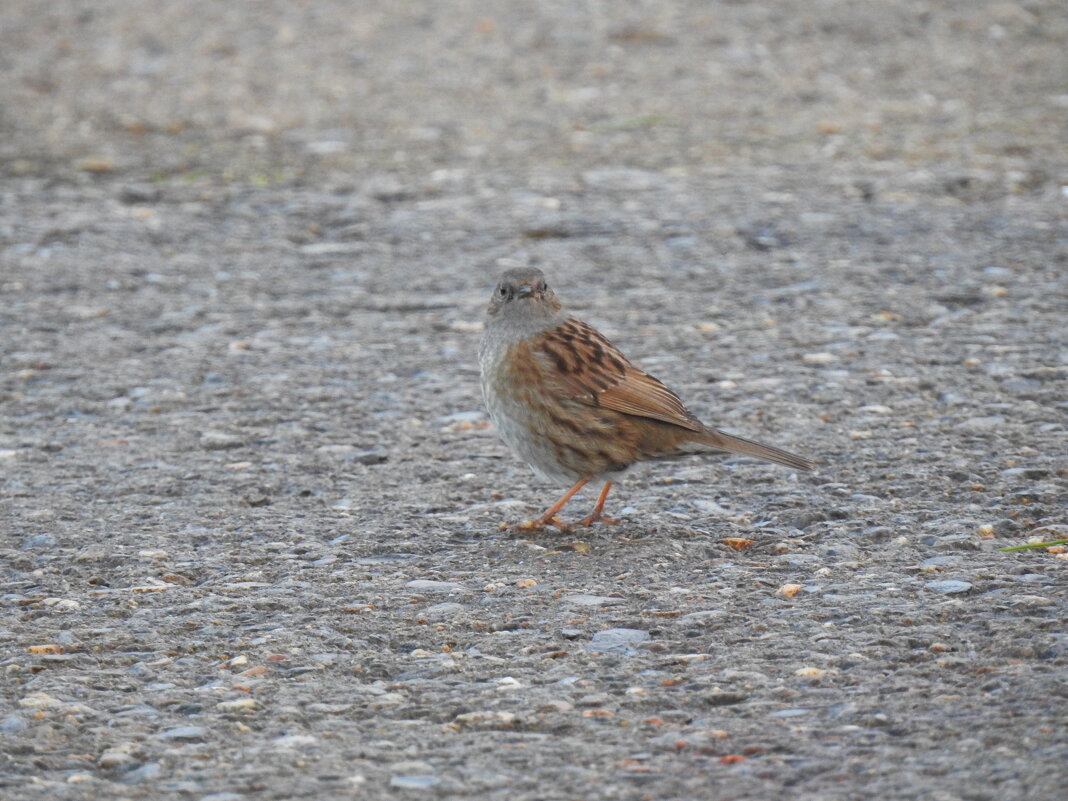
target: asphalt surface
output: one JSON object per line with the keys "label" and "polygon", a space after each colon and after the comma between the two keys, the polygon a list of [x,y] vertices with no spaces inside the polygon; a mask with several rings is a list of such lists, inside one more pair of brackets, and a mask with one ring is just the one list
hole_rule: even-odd
{"label": "asphalt surface", "polygon": [[[0,8],[0,799],[481,797],[516,799],[1059,799],[1068,783],[1068,560],[1058,547],[1002,552],[999,547],[1068,538],[1068,58],[1068,10],[1058,2],[734,3],[349,3],[255,4],[4,2]],[[636,467],[613,493],[607,510],[621,525],[521,535],[506,528],[543,510],[560,493],[505,451],[481,410],[475,354],[484,305],[503,268],[538,264],[563,300],[712,424],[816,458],[810,476],[736,457]],[[585,491],[565,511],[577,519],[594,501]]]}

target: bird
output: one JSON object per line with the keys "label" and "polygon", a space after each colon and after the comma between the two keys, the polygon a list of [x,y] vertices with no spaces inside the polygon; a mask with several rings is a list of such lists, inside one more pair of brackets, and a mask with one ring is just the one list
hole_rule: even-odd
{"label": "bird", "polygon": [[694,452],[743,454],[801,471],[813,470],[813,461],[782,449],[739,437],[703,424],[666,385],[634,365],[595,328],[566,312],[540,269],[528,267],[505,270],[493,291],[486,313],[478,354],[482,395],[488,412],[506,446],[544,479],[571,487],[539,517],[516,525],[517,530],[539,530],[551,525],[565,531],[571,527],[556,515],[583,486],[595,479],[604,483],[591,513],[577,522],[581,526],[620,521],[602,515],[610,489],[623,471],[636,462],[677,458]]}

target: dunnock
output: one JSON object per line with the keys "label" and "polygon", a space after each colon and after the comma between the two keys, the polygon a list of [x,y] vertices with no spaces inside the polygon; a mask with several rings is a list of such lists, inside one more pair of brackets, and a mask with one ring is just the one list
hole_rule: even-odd
{"label": "dunnock", "polygon": [[525,531],[550,525],[567,528],[554,516],[573,495],[594,478],[605,482],[592,513],[578,522],[582,525],[619,522],[601,515],[613,479],[634,462],[671,458],[694,452],[731,452],[752,456],[799,470],[811,470],[813,462],[784,450],[734,436],[702,424],[664,384],[632,364],[597,330],[565,312],[539,269],[527,268],[506,271],[493,293],[479,350],[482,391],[487,408],[505,443],[538,473],[550,480],[573,484],[541,517],[519,525]]}

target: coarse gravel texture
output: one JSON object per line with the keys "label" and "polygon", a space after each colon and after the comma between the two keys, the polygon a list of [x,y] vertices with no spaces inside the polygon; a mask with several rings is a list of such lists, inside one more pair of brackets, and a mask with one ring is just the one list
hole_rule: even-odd
{"label": "coarse gravel texture", "polygon": [[[7,0],[0,6],[0,694],[0,799],[370,798],[967,800],[1060,799],[1068,782],[1068,560],[1054,548],[1001,552],[998,547],[1068,537],[1068,9],[1060,2],[501,2],[140,3]],[[519,535],[503,527],[541,512],[558,494],[499,444],[480,405],[475,354],[483,307],[502,268],[539,264],[563,300],[714,425],[815,457],[820,469],[807,476],[737,457],[636,466],[608,501],[621,525]],[[587,491],[564,510],[577,519],[593,501]]]}

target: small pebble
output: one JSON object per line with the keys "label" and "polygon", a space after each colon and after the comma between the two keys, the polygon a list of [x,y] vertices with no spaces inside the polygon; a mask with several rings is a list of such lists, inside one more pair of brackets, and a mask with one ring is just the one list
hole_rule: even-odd
{"label": "small pebble", "polygon": [[454,718],[454,722],[458,724],[478,728],[501,728],[515,725],[518,721],[518,716],[512,712],[486,710],[459,714]]}
{"label": "small pebble", "polygon": [[574,705],[566,701],[558,699],[554,699],[546,702],[539,707],[539,711],[548,712],[568,712],[574,709]]}
{"label": "small pebble", "polygon": [[196,741],[203,740],[207,733],[207,728],[196,726],[184,726],[163,731],[156,734],[155,737],[168,740],[185,741]]}
{"label": "small pebble", "polygon": [[610,597],[581,594],[576,595],[566,596],[560,600],[572,606],[588,607],[614,605],[624,603],[623,599]]}
{"label": "small pebble", "polygon": [[24,731],[28,725],[25,719],[17,713],[12,713],[4,717],[0,724],[0,733],[11,734],[15,734]]}
{"label": "small pebble", "polygon": [[60,707],[64,705],[63,702],[45,693],[40,692],[28,694],[19,700],[19,705],[26,708],[35,709],[47,709]]}
{"label": "small pebble", "polygon": [[375,450],[356,451],[347,459],[361,465],[375,465],[382,464],[388,461],[388,454]]}
{"label": "small pebble", "polygon": [[811,710],[803,708],[788,708],[767,713],[769,717],[782,718],[795,717],[809,714]]}
{"label": "small pebble", "polygon": [[891,414],[893,411],[891,407],[879,404],[873,404],[871,405],[866,405],[859,408],[856,411],[861,413],[876,414],[882,415]]}
{"label": "small pebble", "polygon": [[225,450],[239,448],[245,444],[243,438],[238,436],[214,431],[208,431],[201,434],[200,441],[201,447],[207,450]]}
{"label": "small pebble", "polygon": [[972,589],[973,585],[965,581],[948,579],[944,580],[928,582],[925,586],[930,589],[940,593],[949,595],[954,594],[959,594],[968,592]]}
{"label": "small pebble", "polygon": [[35,549],[39,548],[44,549],[50,548],[56,545],[58,541],[54,535],[47,533],[41,533],[24,538],[20,544],[20,548],[24,550]]}
{"label": "small pebble", "polygon": [[611,697],[606,693],[593,693],[581,697],[575,701],[575,705],[581,707],[603,707],[611,702]]}
{"label": "small pebble", "polygon": [[989,432],[1004,426],[1006,421],[1005,417],[998,415],[975,417],[964,420],[956,425],[957,429],[976,433]]}
{"label": "small pebble", "polygon": [[441,620],[453,618],[463,613],[465,607],[459,603],[451,602],[445,602],[432,605],[423,610],[422,615],[429,620]]}
{"label": "small pebble", "polygon": [[702,695],[701,698],[707,705],[714,707],[732,705],[745,701],[748,697],[745,693],[733,691],[714,691]]}
{"label": "small pebble", "polygon": [[411,592],[423,594],[450,594],[456,592],[464,591],[464,585],[452,582],[429,580],[413,580],[405,583],[405,588]]}
{"label": "small pebble", "polygon": [[106,769],[120,767],[131,764],[135,761],[133,757],[124,750],[117,749],[114,749],[103,752],[97,760],[97,766]]}
{"label": "small pebble", "polygon": [[216,704],[216,708],[222,712],[241,712],[255,709],[260,705],[253,699],[247,698],[221,702]]}
{"label": "small pebble", "polygon": [[432,775],[408,775],[404,776],[393,776],[390,780],[390,786],[395,788],[417,790],[424,789],[428,789],[435,786],[441,781],[439,777]]}
{"label": "small pebble", "polygon": [[160,762],[148,762],[133,770],[123,775],[119,779],[120,782],[128,784],[137,784],[155,779],[161,774],[161,767]]}
{"label": "small pebble", "polygon": [[625,653],[632,652],[635,646],[651,640],[651,636],[648,631],[628,628],[614,628],[596,632],[585,646],[587,650],[594,652],[608,652]]}
{"label": "small pebble", "polygon": [[285,749],[300,749],[317,744],[318,740],[315,736],[306,734],[295,734],[278,737],[271,741],[271,745],[276,748]]}

